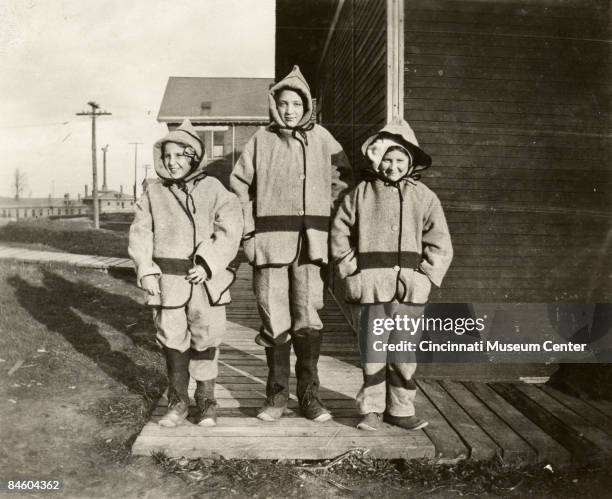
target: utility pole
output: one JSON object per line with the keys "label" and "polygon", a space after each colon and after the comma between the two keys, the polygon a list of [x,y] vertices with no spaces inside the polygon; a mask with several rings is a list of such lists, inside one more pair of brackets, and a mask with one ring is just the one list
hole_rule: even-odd
{"label": "utility pole", "polygon": [[104,191],[108,190],[107,183],[107,179],[106,158],[106,154],[109,147],[108,143],[105,146],[100,149],[103,151],[103,183],[102,190]]}
{"label": "utility pole", "polygon": [[143,143],[135,142],[131,142],[130,144],[135,146],[134,165],[134,180],[133,193],[134,201],[138,200],[137,199],[137,157],[138,145],[140,145]]}
{"label": "utility pole", "polygon": [[91,100],[88,104],[91,108],[90,112],[83,111],[75,114],[78,116],[90,116],[92,119],[92,169],[93,177],[92,196],[93,208],[94,228],[99,230],[99,209],[97,183],[97,169],[96,154],[97,150],[96,145],[96,119],[98,116],[111,115],[111,113],[104,111],[99,111],[99,105]]}
{"label": "utility pole", "polygon": [[[144,176],[143,183],[147,181],[146,180],[148,177],[148,171],[151,166],[152,165],[146,164],[145,164],[141,166],[144,170]],[[143,185],[143,187],[142,191],[144,192],[145,188],[145,185]]]}

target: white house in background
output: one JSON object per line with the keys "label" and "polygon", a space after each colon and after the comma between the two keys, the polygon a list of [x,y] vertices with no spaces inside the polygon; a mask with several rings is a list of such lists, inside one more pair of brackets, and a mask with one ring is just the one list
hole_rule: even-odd
{"label": "white house in background", "polygon": [[[99,214],[118,213],[129,213],[134,211],[134,204],[135,204],[133,195],[124,193],[123,190],[123,186],[121,186],[120,191],[110,190],[98,190]],[[90,211],[93,205],[93,201],[92,196],[88,194],[86,185],[85,195],[82,199]]]}

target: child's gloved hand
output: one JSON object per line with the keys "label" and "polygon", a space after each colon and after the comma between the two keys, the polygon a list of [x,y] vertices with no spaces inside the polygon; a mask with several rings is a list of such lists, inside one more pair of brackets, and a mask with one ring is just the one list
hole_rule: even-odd
{"label": "child's gloved hand", "polygon": [[155,295],[160,294],[160,289],[157,275],[147,275],[141,278],[141,287],[150,295]]}
{"label": "child's gloved hand", "polygon": [[200,284],[209,276],[203,266],[199,265],[193,265],[195,266],[188,270],[188,275],[184,278],[193,284]]}

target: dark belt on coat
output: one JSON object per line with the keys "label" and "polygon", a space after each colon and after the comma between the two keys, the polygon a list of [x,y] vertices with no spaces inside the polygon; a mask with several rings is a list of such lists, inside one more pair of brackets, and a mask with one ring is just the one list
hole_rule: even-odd
{"label": "dark belt on coat", "polygon": [[179,275],[183,276],[187,274],[188,270],[194,266],[193,262],[189,259],[169,258],[153,258],[153,260],[159,267],[162,273],[168,275]]}
{"label": "dark belt on coat", "polygon": [[358,256],[358,264],[360,269],[370,269],[391,268],[398,265],[402,268],[408,268],[413,269],[417,268],[420,263],[422,258],[421,254],[414,252],[360,252]]}

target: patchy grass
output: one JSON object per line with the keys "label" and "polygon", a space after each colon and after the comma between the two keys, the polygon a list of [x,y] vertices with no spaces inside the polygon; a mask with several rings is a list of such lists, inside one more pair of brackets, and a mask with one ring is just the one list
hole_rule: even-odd
{"label": "patchy grass", "polygon": [[44,245],[62,251],[80,254],[91,254],[105,256],[128,257],[127,250],[128,241],[127,232],[129,224],[114,220],[107,223],[113,228],[121,227],[121,231],[104,229],[94,230],[91,220],[84,218],[76,219],[59,219],[55,220],[45,219],[27,220],[10,223],[0,227],[0,241],[7,242]]}
{"label": "patchy grass", "polygon": [[285,496],[302,496],[302,489],[310,490],[315,483],[338,495],[350,495],[358,497],[454,497],[458,496],[549,497],[582,497],[586,486],[594,497],[605,496],[612,484],[612,469],[609,465],[596,467],[575,467],[558,470],[543,465],[522,467],[508,466],[498,459],[485,462],[464,461],[453,465],[438,465],[426,460],[383,460],[371,459],[366,456],[351,455],[334,466],[329,462],[225,460],[170,458],[158,452],[153,457],[167,473],[177,475],[184,481],[202,492],[210,489],[229,492],[240,495],[258,491],[253,497],[268,497],[278,495],[278,490],[283,490]]}
{"label": "patchy grass", "polygon": [[[130,455],[131,444],[149,416],[152,406],[164,387],[165,369],[161,354],[154,341],[150,312],[138,302],[139,291],[132,285],[102,272],[56,266],[38,266],[4,262],[0,266],[0,414],[3,449],[0,453],[0,476],[37,476],[53,474],[67,482],[66,491],[86,490],[93,478],[108,474],[117,476],[113,483],[102,487],[117,487],[132,470],[121,467],[122,462],[137,463]],[[146,473],[156,475],[154,467]]]}

